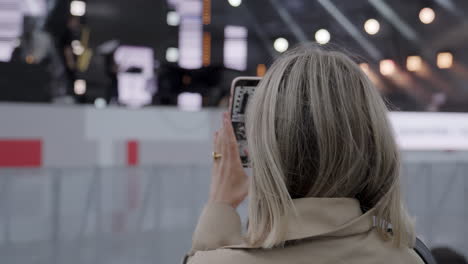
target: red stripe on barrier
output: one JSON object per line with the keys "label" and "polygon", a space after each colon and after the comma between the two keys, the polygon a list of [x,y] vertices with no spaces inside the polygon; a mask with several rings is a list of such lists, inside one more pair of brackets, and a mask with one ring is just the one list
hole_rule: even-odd
{"label": "red stripe on barrier", "polygon": [[137,166],[139,162],[139,148],[138,141],[132,140],[127,142],[127,165],[130,166]]}
{"label": "red stripe on barrier", "polygon": [[0,142],[0,167],[42,167],[42,141],[38,139],[24,139],[20,140],[14,139],[2,139]]}
{"label": "red stripe on barrier", "polygon": [[[133,171],[129,171],[129,174],[127,190],[128,191],[127,196],[127,204],[129,209],[132,210],[138,208],[139,198],[139,178],[136,171],[131,170]],[[127,142],[127,166],[133,167],[139,165],[139,146],[138,141],[132,140]]]}

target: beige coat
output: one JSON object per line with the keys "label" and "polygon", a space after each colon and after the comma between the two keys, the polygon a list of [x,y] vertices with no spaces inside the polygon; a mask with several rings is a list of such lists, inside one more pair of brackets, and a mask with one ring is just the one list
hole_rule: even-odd
{"label": "beige coat", "polygon": [[289,264],[302,263],[306,264],[336,263],[359,264],[382,263],[401,263],[422,264],[423,262],[418,256],[413,249],[408,248],[398,249],[392,246],[390,242],[381,240],[373,226],[373,219],[371,210],[363,215],[358,200],[347,198],[305,198],[293,200],[299,215],[299,220],[290,221],[286,240],[294,243],[288,243],[285,247],[266,250],[251,247],[243,243],[241,232],[241,222],[237,211],[228,205],[217,203],[208,204],[203,211],[193,237],[192,251],[186,256],[183,263],[192,264],[232,264],[236,263],[249,264]]}

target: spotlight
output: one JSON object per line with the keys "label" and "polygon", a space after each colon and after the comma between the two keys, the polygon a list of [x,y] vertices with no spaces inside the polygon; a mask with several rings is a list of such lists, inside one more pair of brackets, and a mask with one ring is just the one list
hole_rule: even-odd
{"label": "spotlight", "polygon": [[375,19],[369,19],[365,22],[364,27],[365,31],[370,35],[374,35],[378,33],[380,29],[380,23]]}
{"label": "spotlight", "polygon": [[279,52],[281,53],[287,50],[289,46],[289,45],[288,41],[284,38],[277,38],[274,42],[274,49]]}
{"label": "spotlight", "polygon": [[328,31],[325,29],[319,29],[315,34],[315,38],[316,42],[323,45],[329,42],[331,37],[329,31]]}
{"label": "spotlight", "polygon": [[86,11],[86,3],[82,1],[76,0],[72,0],[70,4],[70,11],[71,15],[76,16],[81,16],[85,15]]}
{"label": "spotlight", "polygon": [[103,98],[96,98],[94,102],[95,107],[99,109],[105,108],[107,105],[107,103],[105,99]]}
{"label": "spotlight", "polygon": [[453,57],[452,53],[448,52],[442,52],[437,54],[437,65],[440,69],[444,69],[451,68],[453,65]]}
{"label": "spotlight", "polygon": [[419,18],[421,22],[425,24],[429,24],[433,22],[435,18],[435,14],[434,10],[428,7],[421,9],[421,10],[419,14]]}
{"label": "spotlight", "polygon": [[168,25],[171,26],[178,26],[180,23],[180,16],[177,12],[173,11],[169,11],[167,14],[166,20]]}
{"label": "spotlight", "polygon": [[380,67],[380,73],[385,76],[388,76],[394,74],[396,70],[396,66],[394,61],[390,59],[385,59],[387,60],[382,60],[379,65]]}
{"label": "spotlight", "polygon": [[406,62],[406,66],[408,71],[413,71],[411,72],[418,71],[422,68],[422,58],[419,56],[408,56]]}
{"label": "spotlight", "polygon": [[241,5],[242,1],[243,0],[228,0],[229,4],[234,7],[237,7]]}
{"label": "spotlight", "polygon": [[178,48],[170,47],[166,50],[166,60],[169,62],[177,62],[179,58],[179,52]]}
{"label": "spotlight", "polygon": [[76,95],[82,95],[86,93],[86,89],[87,89],[86,85],[86,81],[81,79],[76,79],[74,83],[74,91]]}

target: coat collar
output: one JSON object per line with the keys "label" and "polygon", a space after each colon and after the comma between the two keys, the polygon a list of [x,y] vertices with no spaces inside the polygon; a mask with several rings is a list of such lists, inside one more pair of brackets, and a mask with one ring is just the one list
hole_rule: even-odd
{"label": "coat collar", "polygon": [[[290,241],[315,238],[320,237],[334,237],[347,236],[366,232],[373,228],[373,220],[374,210],[372,209],[363,214],[361,210],[360,205],[357,199],[349,198],[302,198],[293,200],[295,208],[297,214],[289,222],[285,240]],[[224,248],[255,248],[246,244],[228,246]]]}

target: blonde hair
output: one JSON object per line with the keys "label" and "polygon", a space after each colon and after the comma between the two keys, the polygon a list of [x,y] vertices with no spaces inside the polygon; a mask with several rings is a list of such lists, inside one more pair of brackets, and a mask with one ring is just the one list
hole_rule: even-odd
{"label": "blonde hair", "polygon": [[386,240],[393,240],[395,246],[412,245],[414,240],[413,226],[402,203],[400,195],[399,176],[400,161],[398,151],[387,116],[387,108],[379,93],[355,62],[342,53],[312,46],[299,48],[285,54],[275,61],[260,83],[248,106],[246,123],[249,153],[252,160],[253,174],[250,185],[249,222],[247,237],[250,244],[266,248],[277,246],[283,244],[288,220],[295,212],[292,199],[304,197],[348,197],[357,198],[363,208],[374,208],[376,227],[382,238]]}

